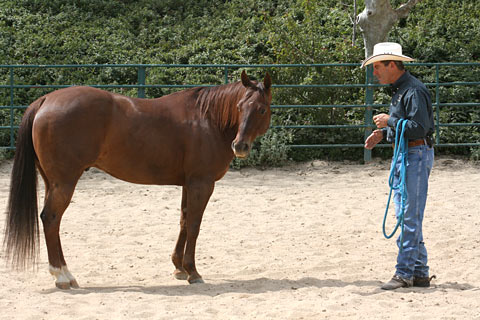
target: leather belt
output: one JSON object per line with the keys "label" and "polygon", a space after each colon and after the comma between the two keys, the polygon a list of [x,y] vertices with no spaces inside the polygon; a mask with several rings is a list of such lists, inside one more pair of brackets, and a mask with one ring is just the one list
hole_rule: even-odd
{"label": "leather belt", "polygon": [[416,139],[418,140],[409,141],[408,143],[408,147],[413,147],[417,146],[424,145],[426,144],[425,139]]}
{"label": "leather belt", "polygon": [[[408,141],[408,147],[413,147],[423,145],[427,144],[426,143],[425,139],[415,139],[417,140],[412,140]],[[392,145],[393,149],[395,146],[395,145],[393,142]]]}

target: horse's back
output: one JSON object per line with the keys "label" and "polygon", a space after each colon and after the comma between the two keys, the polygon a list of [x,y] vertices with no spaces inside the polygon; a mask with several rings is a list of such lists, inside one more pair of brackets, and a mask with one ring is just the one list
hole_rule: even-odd
{"label": "horse's back", "polygon": [[41,167],[48,176],[62,177],[66,175],[72,175],[72,180],[88,167],[97,167],[120,179],[136,183],[155,184],[182,184],[184,180],[183,165],[186,143],[191,137],[189,121],[195,117],[188,109],[187,98],[183,95],[176,95],[153,100],[132,98],[89,87],[71,87],[55,91],[47,95],[35,118],[33,129],[34,146]]}

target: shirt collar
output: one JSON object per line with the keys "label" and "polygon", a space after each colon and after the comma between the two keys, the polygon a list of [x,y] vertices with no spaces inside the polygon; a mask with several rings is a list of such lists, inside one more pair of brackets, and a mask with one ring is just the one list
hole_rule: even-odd
{"label": "shirt collar", "polygon": [[392,84],[391,85],[392,91],[394,95],[403,85],[407,83],[410,76],[409,72],[407,71],[405,71],[399,79]]}

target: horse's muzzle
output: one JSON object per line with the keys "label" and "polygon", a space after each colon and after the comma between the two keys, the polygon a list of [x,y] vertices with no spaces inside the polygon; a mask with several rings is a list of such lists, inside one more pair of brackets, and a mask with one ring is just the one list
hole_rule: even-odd
{"label": "horse's muzzle", "polygon": [[235,143],[235,141],[233,141],[231,146],[234,153],[237,158],[245,158],[249,155],[250,149],[250,144],[243,142]]}

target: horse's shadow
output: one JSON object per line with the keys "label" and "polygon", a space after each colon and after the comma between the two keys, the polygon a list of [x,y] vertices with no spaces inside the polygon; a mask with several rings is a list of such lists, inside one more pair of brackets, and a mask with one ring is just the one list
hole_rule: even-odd
{"label": "horse's shadow", "polygon": [[[354,287],[353,293],[365,296],[377,294],[387,291],[380,289],[381,281],[376,281],[360,280],[349,282],[337,279],[320,279],[309,277],[302,278],[297,280],[281,279],[272,279],[263,277],[261,278],[246,280],[221,280],[222,283],[211,284],[209,283],[188,285],[184,283],[178,285],[140,286],[97,286],[81,287],[77,289],[61,291],[70,294],[75,295],[80,294],[130,292],[169,296],[183,296],[200,295],[212,297],[227,293],[237,293],[260,294],[268,292],[272,292],[294,290],[311,287],[320,288],[337,288],[350,286]],[[480,290],[480,288],[474,287],[468,284],[463,284],[448,282],[425,288],[412,287],[410,288],[401,288],[395,292],[414,292],[431,293],[440,290]],[[41,291],[46,294],[58,292],[58,288]]]}

